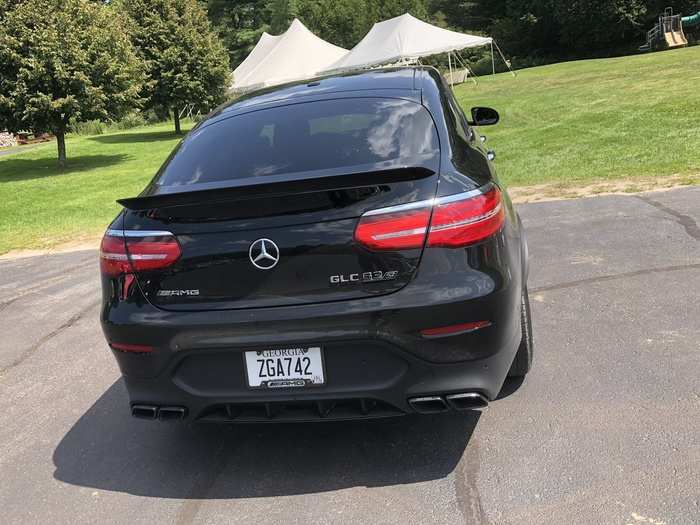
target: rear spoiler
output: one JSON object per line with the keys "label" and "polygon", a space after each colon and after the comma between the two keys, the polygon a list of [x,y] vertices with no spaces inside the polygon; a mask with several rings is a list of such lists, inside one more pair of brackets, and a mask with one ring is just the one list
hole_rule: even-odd
{"label": "rear spoiler", "polygon": [[[435,175],[435,171],[426,167],[413,167],[403,166],[384,170],[337,174],[327,173],[319,176],[317,171],[302,174],[290,179],[290,175],[242,179],[220,183],[207,183],[181,187],[175,186],[167,187],[150,186],[141,196],[116,200],[118,203],[129,210],[142,211],[160,208],[251,199],[269,197],[279,197],[284,195],[337,190],[422,179]],[[155,189],[164,192],[148,195],[148,191]],[[185,188],[202,188],[185,190]],[[177,191],[180,187],[183,191]]]}

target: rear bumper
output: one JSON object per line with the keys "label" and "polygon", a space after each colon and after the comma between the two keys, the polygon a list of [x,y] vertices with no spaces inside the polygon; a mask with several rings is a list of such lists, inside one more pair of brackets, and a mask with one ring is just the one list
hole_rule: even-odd
{"label": "rear bumper", "polygon": [[[520,320],[521,271],[509,271],[509,267],[519,268],[519,259],[503,265],[505,252],[495,247],[472,248],[476,253],[449,251],[455,262],[441,265],[441,272],[422,271],[407,287],[393,294],[353,301],[285,307],[199,312],[170,312],[158,309],[136,293],[127,301],[106,301],[102,313],[102,326],[108,341],[152,346],[156,350],[147,354],[113,351],[125,379],[132,405],[151,407],[184,407],[187,420],[285,420],[285,414],[296,413],[295,420],[363,418],[416,412],[409,402],[410,398],[473,392],[493,400],[499,393],[520,342]],[[247,387],[243,351],[296,347],[321,346],[324,352],[326,385],[305,389],[252,390]],[[487,319],[491,324],[476,331],[435,339],[422,337],[419,330]],[[483,265],[464,266],[464,257],[485,260]],[[424,260],[421,269],[438,267]],[[500,264],[487,264],[494,259]]]}
{"label": "rear bumper", "polygon": [[[484,359],[457,363],[430,363],[417,358],[389,344],[366,341],[340,341],[324,346],[327,386],[298,390],[251,390],[246,387],[242,350],[188,351],[177,355],[156,378],[140,378],[126,375],[125,380],[132,406],[184,408],[183,417],[190,420],[229,422],[300,421],[374,418],[406,414],[420,411],[409,403],[410,399],[432,396],[442,397],[469,392],[479,393],[487,399],[494,399],[500,390],[520,339],[516,338],[500,351]],[[166,414],[161,419],[176,418]],[[155,411],[152,418],[159,417]]]}
{"label": "rear bumper", "polygon": [[[182,418],[192,420],[233,421],[266,421],[370,418],[416,412],[408,400],[416,397],[439,396],[469,392],[479,393],[491,401],[498,395],[520,342],[520,328],[517,316],[504,313],[512,310],[510,294],[504,291],[487,299],[501,303],[502,315],[493,325],[474,332],[435,340],[421,339],[414,331],[392,332],[386,328],[393,324],[407,328],[409,320],[401,319],[401,311],[387,312],[375,320],[372,315],[360,316],[353,325],[347,318],[325,319],[298,319],[290,323],[253,324],[244,328],[225,323],[188,326],[181,314],[158,329],[144,329],[143,325],[119,326],[104,326],[109,340],[123,339],[125,333],[140,332],[151,336],[162,331],[162,341],[152,353],[146,354],[113,351],[122,371],[132,405],[185,408]],[[251,390],[247,386],[243,353],[249,350],[319,345],[323,348],[326,382],[325,386],[300,389]],[[470,304],[452,303],[450,317],[441,311],[438,317],[447,325],[475,306]],[[424,314],[428,315],[431,308],[425,306]]]}

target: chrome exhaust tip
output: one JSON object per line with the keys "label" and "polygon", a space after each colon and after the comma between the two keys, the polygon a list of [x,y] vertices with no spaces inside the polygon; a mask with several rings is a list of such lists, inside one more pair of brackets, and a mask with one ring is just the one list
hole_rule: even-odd
{"label": "chrome exhaust tip", "polygon": [[158,412],[158,407],[150,405],[132,405],[131,410],[132,416],[136,418],[153,420],[157,418]]}
{"label": "chrome exhaust tip", "polygon": [[445,398],[450,407],[454,410],[460,411],[473,410],[481,410],[486,408],[489,403],[488,399],[482,394],[474,392],[468,393],[448,394]]}
{"label": "chrome exhaust tip", "polygon": [[431,414],[445,412],[448,410],[447,404],[443,398],[439,396],[427,396],[425,397],[418,397],[409,399],[408,401],[411,407],[417,412],[423,414]]}
{"label": "chrome exhaust tip", "polygon": [[164,421],[168,421],[181,420],[185,418],[186,413],[186,409],[183,407],[169,406],[159,408],[158,415],[159,420]]}

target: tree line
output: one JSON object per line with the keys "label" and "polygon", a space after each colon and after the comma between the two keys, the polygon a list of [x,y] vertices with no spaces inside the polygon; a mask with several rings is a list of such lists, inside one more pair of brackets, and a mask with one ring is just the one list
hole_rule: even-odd
{"label": "tree line", "polygon": [[[660,13],[669,5],[677,13],[689,14],[700,10],[700,0],[413,0],[200,0],[208,7],[209,17],[228,48],[232,68],[241,62],[252,48],[263,31],[277,34],[285,30],[293,18],[297,17],[318,36],[344,48],[353,47],[376,22],[408,12],[421,19],[440,26],[460,31],[493,36],[512,59],[516,68],[564,60],[625,54],[636,50]],[[479,59],[483,52],[471,53],[471,59]]]}
{"label": "tree line", "polygon": [[[407,0],[200,0],[207,8],[210,20],[222,39],[228,51],[232,69],[245,59],[264,31],[274,34],[284,32],[295,17],[300,19],[310,30],[327,41],[349,49],[359,42],[375,23],[408,12],[421,19],[444,28],[470,33],[493,36],[516,68],[521,68],[567,60],[622,55],[635,52],[644,41],[646,34],[666,7],[672,7],[675,13],[690,14],[700,10],[700,0]],[[488,48],[466,50],[464,55],[478,75],[491,72],[491,59]],[[432,64],[446,67],[447,61],[441,56],[426,61]],[[505,70],[505,64],[496,61],[497,70]]]}
{"label": "tree line", "polygon": [[[700,0],[241,0],[0,0],[0,130],[50,132],[57,136],[59,164],[66,163],[65,136],[71,121],[117,120],[135,109],[152,111],[161,117],[172,116],[176,131],[180,133],[179,110],[188,105],[205,112],[224,100],[232,71],[248,54],[264,31],[279,35],[296,16],[321,38],[350,49],[366,34],[374,23],[408,12],[421,19],[448,29],[494,36],[517,68],[556,61],[627,53],[635,49],[666,5],[685,15],[700,10]],[[491,65],[485,50],[470,50],[466,55],[479,72]]]}
{"label": "tree line", "polygon": [[229,57],[221,39],[212,28],[204,5],[197,0],[117,0],[106,2],[83,0],[0,0],[0,127],[13,131],[51,132],[57,137],[58,163],[63,167],[66,162],[65,136],[71,121],[117,120],[135,109],[154,111],[163,117],[172,115],[176,132],[180,132],[179,112],[184,106],[191,105],[206,111],[222,101],[230,81]]}

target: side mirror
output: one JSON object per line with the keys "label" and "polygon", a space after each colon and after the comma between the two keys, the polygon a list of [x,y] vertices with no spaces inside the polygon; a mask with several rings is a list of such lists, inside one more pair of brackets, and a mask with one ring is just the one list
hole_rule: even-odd
{"label": "side mirror", "polygon": [[471,110],[472,119],[469,123],[469,125],[476,126],[483,126],[494,125],[499,122],[500,116],[496,110],[488,107],[473,107]]}

